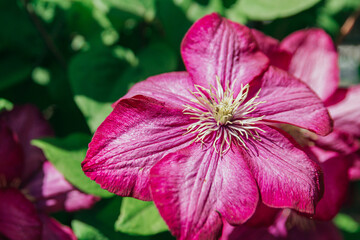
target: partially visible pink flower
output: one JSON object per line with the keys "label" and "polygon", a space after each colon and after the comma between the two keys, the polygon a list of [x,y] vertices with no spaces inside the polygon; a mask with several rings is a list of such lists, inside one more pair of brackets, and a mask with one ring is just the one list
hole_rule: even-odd
{"label": "partially visible pink flower", "polygon": [[328,100],[336,91],[339,83],[339,78],[338,55],[333,42],[330,36],[326,34],[323,29],[313,29],[301,30],[289,35],[281,42],[254,29],[251,30],[257,41],[262,52],[266,54],[270,59],[271,64],[280,68],[286,71],[305,82],[313,90],[317,93],[320,98],[324,101]]}
{"label": "partially visible pink flower", "polygon": [[351,167],[350,167],[348,172],[350,180],[360,180],[360,150],[350,155],[349,158],[351,162]]}
{"label": "partially visible pink flower", "polygon": [[278,216],[272,225],[268,227],[253,228],[244,225],[236,227],[232,226],[225,222],[222,234],[220,240],[241,240],[245,239],[268,240],[343,240],[341,233],[331,221],[320,221],[312,220],[298,214],[293,211],[287,209],[280,212]]}
{"label": "partially visible pink flower", "polygon": [[15,106],[13,110],[0,113],[0,224],[0,235],[10,239],[18,240],[27,239],[77,239],[70,228],[62,225],[55,220],[48,217],[45,213],[55,212],[60,210],[73,211],[90,207],[94,204],[97,199],[96,197],[82,193],[65,180],[63,176],[54,168],[50,162],[47,162],[41,151],[30,144],[32,139],[48,136],[52,136],[52,130],[50,126],[35,107],[30,105]]}
{"label": "partially visible pink flower", "polygon": [[[329,35],[320,29],[308,29],[295,32],[280,42],[255,30],[252,31],[262,51],[269,57],[272,64],[287,71],[300,79],[309,85],[320,97],[325,103],[334,122],[334,131],[330,134],[326,136],[317,136],[306,132],[298,128],[288,127],[286,129],[303,147],[308,148],[307,152],[315,159],[319,162],[324,174],[324,195],[317,206],[314,218],[322,220],[330,220],[337,214],[346,197],[347,188],[349,180],[347,176],[348,171],[354,177],[356,171],[355,167],[349,169],[349,164],[356,161],[354,152],[358,150],[360,145],[356,138],[360,136],[360,108],[358,103],[360,102],[360,86],[354,86],[347,88],[338,88],[339,80],[339,76],[338,57],[336,49]],[[288,56],[285,58],[278,58],[284,55]]]}
{"label": "partially visible pink flower", "polygon": [[183,40],[181,50],[187,72],[176,72],[155,76],[135,85],[126,96],[116,103],[112,112],[97,130],[90,144],[83,166],[84,173],[110,191],[122,196],[130,196],[145,200],[153,200],[173,234],[180,239],[213,239],[220,236],[223,221],[235,225],[242,224],[252,216],[260,203],[274,208],[290,208],[313,215],[316,204],[321,197],[321,170],[283,130],[273,126],[278,123],[284,123],[303,128],[324,136],[331,131],[331,121],[320,99],[303,83],[283,70],[269,65],[269,60],[259,49],[249,28],[222,18],[214,13],[201,19],[192,26]]}

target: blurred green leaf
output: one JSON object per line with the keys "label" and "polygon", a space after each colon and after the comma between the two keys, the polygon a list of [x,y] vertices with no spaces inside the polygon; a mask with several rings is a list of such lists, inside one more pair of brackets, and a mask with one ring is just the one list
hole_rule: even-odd
{"label": "blurred green leaf", "polygon": [[33,81],[40,85],[48,85],[50,83],[50,79],[51,79],[49,70],[46,69],[41,67],[36,67],[32,72],[32,77]]}
{"label": "blurred green leaf", "polygon": [[116,196],[108,199],[103,199],[95,204],[95,206],[91,209],[86,210],[77,212],[74,217],[76,220],[80,221],[85,224],[92,227],[98,231],[101,235],[105,236],[110,239],[128,239],[120,233],[114,232],[114,223],[118,215],[118,210],[116,210],[120,208],[121,201],[121,197]]}
{"label": "blurred green leaf", "polygon": [[224,10],[223,1],[221,0],[209,0],[208,4],[206,5],[202,5],[195,1],[192,2],[187,10],[187,14],[188,18],[192,21],[195,21],[199,19],[207,14],[209,14],[213,12],[216,12],[222,15],[224,15]]}
{"label": "blurred green leaf", "polygon": [[109,6],[117,8],[125,12],[128,12],[143,18],[147,21],[151,21],[154,19],[155,13],[155,0],[120,0],[122,1],[114,0],[105,0],[103,1],[109,5]]}
{"label": "blurred green leaf", "polygon": [[352,217],[348,215],[343,213],[339,213],[334,219],[334,222],[337,227],[342,230],[348,232],[353,233],[358,232],[360,231],[360,227],[359,223],[355,221]]}
{"label": "blurred green leaf", "polygon": [[287,17],[298,13],[311,7],[320,2],[320,0],[271,0],[272,1],[266,0],[240,0],[240,6],[243,11],[250,19],[255,20],[274,20],[272,19]]}
{"label": "blurred green leaf", "polygon": [[90,141],[90,136],[83,134],[74,134],[62,139],[48,138],[33,140],[32,144],[42,149],[46,157],[64,176],[70,183],[84,192],[87,193],[102,197],[110,197],[114,195],[102,189],[98,184],[86,177],[81,168],[81,163],[85,157],[87,149],[87,146]]}
{"label": "blurred green leaf", "polygon": [[158,19],[159,19],[164,30],[164,34],[166,39],[180,55],[180,44],[185,34],[190,27],[191,23],[187,18],[183,10],[178,6],[173,3],[173,1],[165,0],[158,0],[156,6]]}
{"label": "blurred green leaf", "polygon": [[45,47],[39,33],[30,19],[21,2],[17,1],[0,1],[0,22],[4,23],[0,29],[0,72],[1,76],[0,87],[0,91],[4,89],[20,83],[28,79],[34,66],[34,64],[44,53]]}
{"label": "blurred green leaf", "polygon": [[[140,236],[130,235],[123,232],[119,232],[114,230],[114,224],[119,215],[119,212],[122,198],[116,196],[109,199],[103,199],[99,202],[91,209],[82,211],[75,213],[75,219],[87,224],[97,229],[104,236],[110,239],[133,240],[157,240],[174,239],[169,232],[163,232],[155,235],[145,236]],[[145,222],[148,220],[144,219],[142,220]]]}
{"label": "blurred green leaf", "polygon": [[333,14],[337,13],[346,9],[350,9],[355,10],[359,7],[360,7],[360,0],[325,0],[325,7],[328,12]]}
{"label": "blurred green leaf", "polygon": [[360,7],[360,0],[325,0],[323,6],[319,10],[317,16],[317,20],[316,22],[318,27],[322,28],[329,33],[334,37],[335,37],[339,34],[340,28],[345,21],[354,11]]}
{"label": "blurred green leaf", "polygon": [[225,16],[231,20],[242,24],[246,24],[247,22],[247,18],[245,13],[241,7],[240,4],[241,4],[241,0],[239,0],[237,1],[227,9],[225,11]]}
{"label": "blurred green leaf", "polygon": [[166,224],[161,217],[156,207],[153,202],[148,202],[139,200],[132,198],[124,198],[121,205],[120,215],[118,219],[115,224],[115,230],[130,234],[139,235],[150,235],[158,233],[169,230]]}
{"label": "blurred green leaf", "polygon": [[39,0],[33,0],[32,3],[32,5],[36,14],[42,19],[46,22],[49,23],[53,21],[55,16],[56,8],[58,4],[57,2],[56,4],[56,0],[51,1]]}
{"label": "blurred green leaf", "polygon": [[21,57],[19,56],[8,56],[3,54],[0,58],[0,70],[1,76],[0,87],[0,91],[5,89],[11,86],[19,83],[26,80],[30,75],[33,68],[32,64],[28,61],[25,59],[21,59]]}
{"label": "blurred green leaf", "polygon": [[[125,67],[130,65],[125,60],[120,58],[109,48],[103,48],[101,49],[91,50],[87,52],[80,53],[74,57],[70,63],[69,70],[69,78],[74,95],[74,99],[79,108],[82,112],[86,120],[91,131],[94,132],[100,124],[112,110],[111,103],[115,101],[123,95],[125,94],[128,89],[126,83],[119,81],[119,77]],[[120,85],[117,88],[116,85]]]}
{"label": "blurred green leaf", "polygon": [[13,104],[9,101],[3,98],[0,98],[0,111],[5,110],[11,110],[13,108]]}
{"label": "blurred green leaf", "polygon": [[78,95],[73,98],[81,110],[83,114],[92,133],[94,133],[98,127],[111,112],[112,110],[111,103],[102,103],[94,100],[86,96],[80,95]]}
{"label": "blurred green leaf", "polygon": [[[144,80],[149,77],[155,75],[168,72],[175,71],[177,67],[178,61],[176,53],[166,44],[160,41],[155,42],[151,43],[146,47],[139,51],[137,55],[139,62],[138,66],[136,66],[132,72],[131,76],[131,82],[138,82]],[[124,74],[126,79],[130,76]]]}
{"label": "blurred green leaf", "polygon": [[136,58],[130,50],[119,47],[115,48],[105,48],[92,50],[76,55],[71,61],[69,69],[69,76],[74,95],[74,99],[85,118],[91,131],[94,132],[103,120],[108,116],[112,109],[110,105],[124,95],[133,84],[145,79],[150,76],[175,70],[177,66],[177,57],[173,50],[166,45],[161,43],[154,43],[141,50]]}
{"label": "blurred green leaf", "polygon": [[44,46],[43,41],[34,25],[31,21],[23,6],[22,2],[18,1],[0,1],[0,22],[8,24],[2,24],[0,30],[0,51],[4,50],[8,51],[10,48],[21,56],[38,56],[42,55],[45,49]]}
{"label": "blurred green leaf", "polygon": [[74,220],[71,222],[71,226],[78,240],[109,240],[108,238],[103,235],[102,234],[99,230],[92,226],[78,220]]}

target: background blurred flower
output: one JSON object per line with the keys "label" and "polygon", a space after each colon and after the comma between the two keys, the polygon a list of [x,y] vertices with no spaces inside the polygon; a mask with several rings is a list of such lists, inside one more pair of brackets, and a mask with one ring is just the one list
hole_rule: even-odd
{"label": "background blurred flower", "polygon": [[[323,99],[334,121],[334,131],[327,136],[318,136],[294,127],[283,126],[284,130],[289,132],[307,151],[310,156],[319,162],[324,174],[324,195],[316,207],[316,214],[309,219],[289,210],[284,211],[270,227],[257,230],[246,227],[232,228],[228,226],[222,238],[229,239],[241,239],[246,238],[247,234],[259,234],[259,239],[305,239],[342,239],[331,222],[323,222],[314,220],[329,221],[338,213],[347,196],[349,178],[354,179],[357,174],[356,158],[359,147],[358,141],[360,126],[360,109],[358,105],[360,98],[359,85],[347,88],[338,88],[339,77],[338,72],[337,54],[329,36],[323,31],[319,29],[311,29],[296,32],[287,37],[280,43],[276,40],[253,30],[262,49],[274,64],[296,75],[302,80],[311,86],[316,93]],[[287,61],[277,62],[280,55],[287,55]],[[273,232],[280,224],[283,230]],[[231,232],[229,236],[227,231]],[[261,216],[266,217],[266,214]]]}
{"label": "background blurred flower", "polygon": [[76,238],[71,229],[58,223],[57,221],[47,216],[46,213],[50,213],[62,210],[71,211],[88,208],[92,206],[99,198],[86,194],[82,193],[76,189],[69,183],[65,179],[44,157],[41,150],[31,145],[30,140],[53,135],[52,130],[50,126],[35,107],[31,105],[24,105],[22,106],[15,106],[13,110],[0,113],[0,177],[1,181],[0,192],[0,233],[10,239],[18,240],[25,239],[74,239]]}
{"label": "background blurred flower", "polygon": [[339,240],[343,239],[339,231],[331,221],[316,221],[297,214],[289,209],[287,209],[280,212],[273,224],[267,227],[249,227],[244,225],[235,227],[225,223],[222,235],[221,240],[238,240],[245,239],[268,240],[301,240],[305,239],[312,240]]}

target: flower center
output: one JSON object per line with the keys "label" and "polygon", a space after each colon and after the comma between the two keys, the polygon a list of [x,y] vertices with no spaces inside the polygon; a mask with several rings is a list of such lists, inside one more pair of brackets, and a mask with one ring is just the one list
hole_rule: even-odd
{"label": "flower center", "polygon": [[228,151],[232,144],[239,145],[247,149],[246,142],[253,140],[261,140],[257,131],[265,132],[258,125],[264,116],[258,117],[252,117],[248,115],[255,110],[257,106],[264,102],[256,102],[256,99],[259,97],[260,89],[254,97],[248,99],[249,88],[249,84],[242,86],[240,92],[235,96],[233,89],[227,82],[225,90],[220,82],[219,78],[217,78],[216,87],[212,86],[208,89],[195,84],[195,91],[190,93],[196,98],[190,100],[193,102],[184,106],[183,113],[191,116],[190,119],[197,120],[188,127],[186,134],[193,133],[197,134],[193,141],[205,143],[211,142],[216,151],[222,154]]}
{"label": "flower center", "polygon": [[221,103],[216,106],[215,107],[213,113],[214,118],[219,124],[224,125],[225,125],[232,120],[233,116],[233,111],[232,107],[225,103]]}

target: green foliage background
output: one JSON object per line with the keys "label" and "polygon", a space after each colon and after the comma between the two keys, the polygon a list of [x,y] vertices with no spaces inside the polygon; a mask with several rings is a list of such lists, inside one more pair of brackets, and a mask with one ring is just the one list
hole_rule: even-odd
{"label": "green foliage background", "polygon": [[[80,164],[85,155],[88,143],[97,127],[111,111],[111,103],[122,97],[133,84],[153,75],[166,72],[184,70],[179,48],[182,38],[192,23],[206,14],[213,12],[217,12],[230,19],[260,30],[276,38],[281,39],[296,30],[311,27],[319,27],[324,29],[337,41],[340,37],[340,29],[345,20],[360,7],[360,0],[205,0],[1,0],[0,5],[0,97],[0,109],[10,109],[13,104],[32,103],[39,107],[55,129],[56,139],[33,140],[33,144],[43,149],[46,156],[70,182],[83,191],[94,194],[103,198],[93,209],[70,214],[60,212],[54,216],[64,224],[71,226],[80,240],[131,239],[173,239],[152,203],[119,197],[102,190],[82,173]],[[354,193],[335,221],[347,239],[360,239],[360,205],[353,204],[360,201],[360,197]],[[360,38],[350,36],[360,32],[354,28],[354,32],[344,39],[342,43],[360,44]],[[359,75],[354,78],[346,79],[346,83],[357,83]],[[351,189],[359,189],[359,184],[354,182]],[[359,61],[356,67],[359,72]]]}

